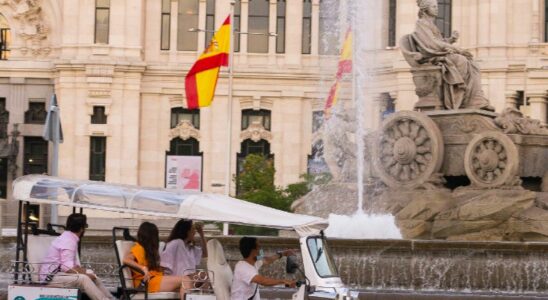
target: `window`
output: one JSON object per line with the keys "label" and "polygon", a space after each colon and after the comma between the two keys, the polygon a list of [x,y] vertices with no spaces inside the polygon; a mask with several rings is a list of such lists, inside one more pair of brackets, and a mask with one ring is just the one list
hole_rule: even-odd
{"label": "window", "polygon": [[324,112],[322,111],[315,111],[313,112],[312,121],[312,132],[314,133],[320,129],[323,124],[324,120]]}
{"label": "window", "polygon": [[95,19],[95,44],[109,44],[109,27],[110,5],[110,0],[96,0]]}
{"label": "window", "polygon": [[91,117],[91,124],[107,124],[107,116],[105,113],[105,107],[103,106],[94,106],[93,109],[93,114]]}
{"label": "window", "polygon": [[205,44],[205,48],[207,48],[213,37],[215,29],[215,0],[207,0],[206,5],[206,23]]}
{"label": "window", "polygon": [[195,110],[191,110],[185,109],[181,107],[171,108],[171,128],[175,128],[181,121],[186,120],[190,121],[193,126],[197,129],[199,129],[200,125],[200,110],[196,109]]}
{"label": "window", "polygon": [[240,156],[244,158],[248,155],[251,154],[261,154],[265,156],[269,156],[270,154],[270,144],[265,140],[260,140],[257,142],[255,142],[249,139],[245,140],[241,143],[241,149]]}
{"label": "window", "polygon": [[171,0],[162,0],[161,17],[161,50],[169,50],[170,48],[170,35],[171,13]]}
{"label": "window", "polygon": [[451,0],[438,0],[438,16],[435,21],[435,22],[443,36],[446,37],[450,37],[451,35],[451,12],[452,14],[451,7]]}
{"label": "window", "polygon": [[7,187],[8,167],[8,158],[6,157],[0,157],[0,198],[7,198]]}
{"label": "window", "polygon": [[0,60],[7,60],[9,57],[10,50],[9,48],[11,41],[10,29],[8,24],[7,21],[4,16],[0,14]]}
{"label": "window", "polygon": [[548,42],[548,0],[545,0],[545,10],[544,17],[545,21],[544,32],[544,41],[547,42]]}
{"label": "window", "polygon": [[46,119],[47,113],[46,109],[45,108],[45,102],[30,102],[29,104],[29,108],[25,113],[25,123],[28,124],[44,124]]}
{"label": "window", "polygon": [[277,3],[277,11],[276,32],[277,36],[276,37],[276,53],[285,53],[285,31],[286,23],[285,25],[286,19],[286,0],[278,0]]}
{"label": "window", "polygon": [[177,50],[184,51],[197,51],[197,45],[198,33],[189,31],[191,28],[198,29],[199,9],[199,0],[179,0],[178,7]]}
{"label": "window", "polygon": [[248,129],[249,125],[254,123],[258,123],[262,125],[266,130],[271,130],[271,112],[268,110],[257,110],[247,109],[242,111],[242,130]]}
{"label": "window", "polygon": [[178,138],[173,138],[170,143],[170,150],[167,155],[178,155],[193,156],[197,156],[201,155],[199,151],[199,143],[196,139],[192,138],[185,140]]}
{"label": "window", "polygon": [[302,39],[302,54],[311,54],[311,38],[312,26],[311,22],[312,18],[311,19],[312,13],[312,0],[304,0],[303,5],[303,16]]}
{"label": "window", "polygon": [[6,99],[4,98],[0,98],[0,139],[3,138],[8,138],[8,129],[9,117],[10,113],[6,109]]}
{"label": "window", "polygon": [[524,91],[517,91],[516,108],[518,110],[520,110],[521,107],[525,105],[525,95]]}
{"label": "window", "polygon": [[234,20],[233,24],[234,28],[234,49],[235,53],[240,51],[240,46],[241,18],[241,2],[240,0],[236,0],[235,2],[234,13]]}
{"label": "window", "polygon": [[101,181],[105,181],[105,176],[106,154],[106,137],[90,137],[90,156],[89,179],[92,180]]}
{"label": "window", "polygon": [[384,96],[384,103],[382,113],[382,119],[384,119],[391,114],[395,112],[396,109],[395,104],[395,99],[391,97],[390,96],[388,93],[385,93]]}
{"label": "window", "polygon": [[319,31],[319,54],[328,55],[337,55],[339,51],[340,42],[339,21],[339,1],[332,1],[320,0]]}
{"label": "window", "polygon": [[308,174],[320,174],[329,173],[329,168],[327,165],[323,156],[324,148],[324,144],[322,140],[318,140],[312,147],[312,153],[308,157],[308,163],[307,170]]}
{"label": "window", "polygon": [[24,154],[23,171],[23,175],[32,174],[43,174],[48,172],[48,142],[41,137],[24,137]]}
{"label": "window", "polygon": [[248,33],[248,53],[268,53],[268,48],[269,30],[269,0],[249,0]]}
{"label": "window", "polygon": [[396,44],[396,16],[397,0],[390,0],[389,3],[389,14],[388,35],[388,46],[393,48]]}

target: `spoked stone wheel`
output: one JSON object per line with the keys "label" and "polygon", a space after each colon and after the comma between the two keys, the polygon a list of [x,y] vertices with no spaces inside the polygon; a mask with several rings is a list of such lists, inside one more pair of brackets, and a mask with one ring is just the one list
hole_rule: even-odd
{"label": "spoked stone wheel", "polygon": [[439,172],[443,161],[443,139],[440,130],[432,119],[421,113],[413,111],[400,111],[385,119],[381,127],[377,141],[374,146],[373,156],[373,164],[377,176],[388,186],[394,188],[413,188],[428,181],[433,174]]}
{"label": "spoked stone wheel", "polygon": [[465,157],[464,165],[466,173],[472,184],[479,187],[488,188],[498,187],[510,182],[514,179],[518,172],[519,156],[517,148],[511,139],[506,135],[500,132],[488,131],[479,134],[472,139],[465,150]]}

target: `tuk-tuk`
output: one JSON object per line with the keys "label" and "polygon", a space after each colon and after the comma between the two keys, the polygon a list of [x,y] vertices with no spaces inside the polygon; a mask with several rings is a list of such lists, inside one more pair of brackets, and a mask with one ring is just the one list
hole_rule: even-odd
{"label": "tuk-tuk", "polygon": [[[133,214],[164,219],[188,219],[197,221],[214,222],[264,227],[297,232],[299,237],[303,268],[300,268],[294,257],[288,258],[286,268],[290,273],[300,269],[306,279],[293,296],[295,300],[305,299],[311,296],[328,299],[348,299],[357,298],[357,293],[349,291],[342,282],[328,250],[323,231],[329,224],[325,219],[311,216],[290,213],[259,205],[222,195],[197,192],[193,192],[91,181],[72,180],[41,175],[28,175],[17,178],[13,184],[13,199],[19,202],[16,257],[14,264],[14,282],[8,286],[8,300],[32,300],[41,298],[54,299],[81,299],[81,292],[74,288],[49,287],[46,282],[40,282],[39,265],[49,245],[58,234],[49,223],[47,229],[40,229],[28,219],[29,214],[23,210],[31,204],[41,204],[71,207],[73,211],[87,209]],[[217,240],[209,240],[208,247],[212,259],[208,259],[208,276],[213,288],[210,294],[203,291],[191,291],[185,295],[186,299],[208,300],[213,299],[229,299],[230,295],[229,289],[232,273],[226,261],[222,247]],[[122,298],[141,299],[178,299],[178,293],[149,293],[132,287],[131,274],[122,261],[124,252],[128,250],[133,242],[128,229],[115,227],[113,231],[113,241],[119,265],[120,288]],[[123,234],[121,240],[116,237],[120,229]]]}

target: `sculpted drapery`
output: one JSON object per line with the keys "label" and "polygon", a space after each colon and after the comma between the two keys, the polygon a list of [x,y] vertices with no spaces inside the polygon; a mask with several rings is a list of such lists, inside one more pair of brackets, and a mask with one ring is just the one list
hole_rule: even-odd
{"label": "sculpted drapery", "polygon": [[473,108],[493,110],[489,105],[489,101],[485,97],[481,88],[481,79],[480,70],[473,60],[470,52],[452,45],[458,38],[458,33],[454,32],[452,37],[445,39],[435,24],[434,21],[437,14],[437,1],[433,0],[417,0],[420,9],[419,19],[416,23],[415,31],[410,35],[417,52],[414,56],[419,64],[430,62],[431,63],[442,67],[443,90],[444,106],[448,109]]}

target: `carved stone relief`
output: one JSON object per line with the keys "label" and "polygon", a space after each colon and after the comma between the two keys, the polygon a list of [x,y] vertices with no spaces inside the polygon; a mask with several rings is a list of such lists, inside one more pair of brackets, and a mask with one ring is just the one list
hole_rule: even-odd
{"label": "carved stone relief", "polygon": [[192,123],[188,120],[183,120],[179,122],[179,123],[175,128],[171,129],[170,134],[170,139],[176,138],[178,137],[182,139],[182,140],[186,140],[190,138],[194,138],[198,140],[199,140],[200,136],[200,134],[199,130],[194,127]]}
{"label": "carved stone relief", "polygon": [[269,142],[271,142],[272,138],[272,135],[270,131],[266,130],[260,122],[254,122],[250,124],[248,128],[241,132],[240,136],[240,140],[242,141],[247,139],[251,139],[254,142],[258,142],[261,140],[265,140]]}
{"label": "carved stone relief", "polygon": [[495,124],[501,128],[504,133],[511,134],[541,135],[548,135],[548,128],[542,126],[539,120],[533,119],[528,118],[523,116],[522,112],[514,108],[506,108],[501,115],[494,119]]}
{"label": "carved stone relief", "polygon": [[51,51],[51,49],[46,41],[49,33],[49,27],[44,19],[41,4],[41,0],[0,0],[0,5],[9,7],[12,11],[12,15],[13,19],[17,20],[19,24],[13,24],[12,26],[18,26],[15,30],[22,41],[19,49],[21,54],[25,55],[29,54],[33,56],[37,56],[48,55]]}

